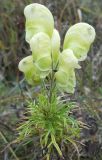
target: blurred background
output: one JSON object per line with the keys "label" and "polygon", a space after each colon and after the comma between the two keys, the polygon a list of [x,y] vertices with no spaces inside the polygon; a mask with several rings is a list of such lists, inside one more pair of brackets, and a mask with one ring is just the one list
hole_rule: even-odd
{"label": "blurred background", "polygon": [[[23,75],[18,69],[18,64],[20,60],[30,54],[29,46],[25,40],[25,18],[23,12],[25,6],[31,3],[38,3],[43,4],[49,8],[52,13],[54,17],[55,23],[55,27],[59,30],[63,45],[63,39],[68,28],[75,23],[83,21],[88,23],[95,27],[96,33],[96,38],[94,43],[91,47],[86,61],[81,63],[82,69],[76,72],[77,80],[77,85],[75,93],[73,96],[67,95],[71,100],[76,102],[78,106],[78,110],[74,114],[77,118],[82,120],[85,123],[89,125],[89,129],[83,129],[81,134],[81,138],[80,142],[84,143],[85,146],[81,145],[79,148],[80,154],[82,160],[102,160],[102,0],[0,0],[0,160],[42,160],[41,156],[42,152],[37,143],[37,136],[34,140],[34,144],[29,144],[23,145],[22,143],[18,144],[13,142],[17,138],[17,133],[16,129],[22,118],[24,114],[27,104],[27,100],[31,99],[31,98],[36,96],[37,92],[30,86],[27,83],[24,79]],[[71,160],[68,155],[71,155],[73,160],[77,160],[76,153],[72,150],[67,151],[65,160]],[[52,160],[56,160],[58,158],[52,158]]]}

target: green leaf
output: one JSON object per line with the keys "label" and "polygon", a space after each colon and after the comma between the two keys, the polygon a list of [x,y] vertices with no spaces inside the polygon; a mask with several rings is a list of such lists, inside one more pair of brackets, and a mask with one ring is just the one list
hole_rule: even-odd
{"label": "green leaf", "polygon": [[62,153],[57,143],[56,142],[55,136],[52,134],[51,135],[52,142],[58,152],[61,157],[62,157]]}

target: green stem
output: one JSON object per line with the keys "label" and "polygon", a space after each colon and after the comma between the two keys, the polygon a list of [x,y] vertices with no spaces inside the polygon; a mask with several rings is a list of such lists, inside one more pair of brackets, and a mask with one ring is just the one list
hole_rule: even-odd
{"label": "green stem", "polygon": [[52,71],[51,75],[50,88],[50,90],[49,100],[50,104],[52,100],[52,94],[54,87],[54,74],[56,74]]}
{"label": "green stem", "polygon": [[[53,69],[53,61],[52,54],[51,52],[52,64],[52,69],[50,83],[50,87],[49,100],[49,101],[51,105],[52,98],[52,94],[55,87],[54,82],[54,77],[55,73]],[[54,68],[57,68],[57,64],[56,67]]]}

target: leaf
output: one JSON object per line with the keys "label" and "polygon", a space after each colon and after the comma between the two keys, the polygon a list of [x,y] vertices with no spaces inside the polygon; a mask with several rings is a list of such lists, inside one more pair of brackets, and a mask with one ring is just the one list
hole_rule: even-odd
{"label": "leaf", "polygon": [[58,152],[61,157],[62,157],[62,153],[57,143],[56,142],[55,137],[52,133],[51,136],[52,142]]}

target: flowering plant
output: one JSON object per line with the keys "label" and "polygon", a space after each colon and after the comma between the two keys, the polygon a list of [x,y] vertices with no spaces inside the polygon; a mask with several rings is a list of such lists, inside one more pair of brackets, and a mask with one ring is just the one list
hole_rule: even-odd
{"label": "flowering plant", "polygon": [[29,102],[29,110],[30,114],[27,118],[26,122],[25,122],[19,127],[20,133],[20,139],[23,139],[24,137],[33,136],[34,134],[38,134],[40,138],[40,143],[42,148],[47,147],[48,151],[45,156],[48,159],[50,159],[50,154],[52,151],[54,146],[61,157],[64,157],[60,147],[60,144],[63,139],[64,144],[68,141],[72,143],[75,147],[76,146],[73,138],[79,135],[79,122],[74,119],[70,114],[73,107],[73,103],[68,102],[64,103],[63,100],[61,101],[58,91],[61,92],[74,93],[76,84],[75,69],[80,69],[79,61],[84,61],[86,58],[91,45],[95,38],[95,31],[93,27],[86,23],[78,23],[70,27],[65,36],[62,52],[60,49],[60,36],[58,31],[54,27],[54,20],[52,15],[50,11],[44,6],[40,4],[34,3],[25,7],[24,12],[26,19],[26,41],[29,43],[32,55],[26,57],[22,59],[19,63],[19,70],[23,72],[27,81],[31,85],[35,86],[37,85],[41,85],[41,91],[37,99],[33,102]]}

